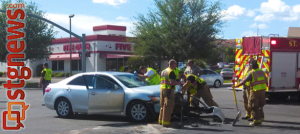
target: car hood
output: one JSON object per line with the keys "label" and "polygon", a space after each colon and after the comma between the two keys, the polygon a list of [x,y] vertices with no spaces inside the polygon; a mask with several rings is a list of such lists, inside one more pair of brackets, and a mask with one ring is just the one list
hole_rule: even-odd
{"label": "car hood", "polygon": [[133,88],[131,88],[133,91],[146,93],[153,94],[160,94],[160,85],[154,85],[152,86],[145,86]]}

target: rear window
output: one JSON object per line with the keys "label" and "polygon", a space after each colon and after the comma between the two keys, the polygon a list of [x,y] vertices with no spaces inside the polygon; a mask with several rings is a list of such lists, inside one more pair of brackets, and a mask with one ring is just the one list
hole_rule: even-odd
{"label": "rear window", "polygon": [[224,69],[221,71],[233,71],[233,69]]}

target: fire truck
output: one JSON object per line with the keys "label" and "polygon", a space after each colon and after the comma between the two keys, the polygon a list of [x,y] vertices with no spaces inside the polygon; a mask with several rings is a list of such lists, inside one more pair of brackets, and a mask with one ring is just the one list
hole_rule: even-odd
{"label": "fire truck", "polygon": [[[258,62],[259,68],[265,72],[268,82],[268,87],[266,91],[266,97],[271,100],[275,100],[279,99],[281,100],[296,96],[300,101],[300,91],[299,87],[300,79],[300,38],[279,37],[279,35],[270,35],[267,37],[262,36],[248,37],[244,37],[240,39],[236,39],[235,67],[235,76],[232,78],[235,79],[235,85],[242,81],[243,78],[249,67],[247,63],[249,58],[252,57]],[[242,89],[242,86],[238,88],[238,89]]]}

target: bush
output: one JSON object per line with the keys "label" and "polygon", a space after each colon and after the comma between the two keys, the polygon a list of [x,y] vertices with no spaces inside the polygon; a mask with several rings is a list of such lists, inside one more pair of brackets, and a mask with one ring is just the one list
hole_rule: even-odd
{"label": "bush", "polygon": [[221,71],[222,70],[215,70],[215,73],[216,71],[219,75]]}
{"label": "bush", "polygon": [[54,77],[64,77],[64,73],[56,73]]}
{"label": "bush", "polygon": [[4,73],[2,72],[0,72],[0,77],[2,77]]}
{"label": "bush", "polygon": [[204,60],[194,59],[193,62],[194,60],[194,65],[196,65],[202,68],[202,69],[206,69],[207,68],[206,65],[207,65],[206,62],[202,61]]}
{"label": "bush", "polygon": [[69,77],[70,75],[69,71],[68,73],[65,73],[65,77]]}
{"label": "bush", "polygon": [[130,57],[127,62],[127,64],[130,68],[131,71],[135,71],[139,69],[140,66],[145,64],[144,59],[141,57]]}
{"label": "bush", "polygon": [[3,74],[6,78],[7,75],[7,72],[3,72]]}
{"label": "bush", "polygon": [[38,88],[38,83],[26,83],[25,88]]}
{"label": "bush", "polygon": [[36,75],[37,77],[41,77],[41,72],[43,69],[43,64],[40,64],[36,66]]}

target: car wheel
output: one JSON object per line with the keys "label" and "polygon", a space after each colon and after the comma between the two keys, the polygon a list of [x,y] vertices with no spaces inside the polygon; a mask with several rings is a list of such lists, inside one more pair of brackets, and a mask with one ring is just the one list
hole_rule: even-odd
{"label": "car wheel", "polygon": [[140,101],[134,101],[130,103],[127,109],[127,115],[132,121],[137,122],[143,122],[147,120],[149,115],[149,110],[147,108],[146,104]]}
{"label": "car wheel", "polygon": [[220,80],[216,80],[214,83],[214,87],[217,88],[219,88],[221,85],[221,81]]}
{"label": "car wheel", "polygon": [[67,99],[63,98],[61,99],[60,99],[57,101],[55,107],[56,105],[56,111],[58,116],[64,118],[70,117],[74,114],[72,110],[72,107],[70,103]]}

